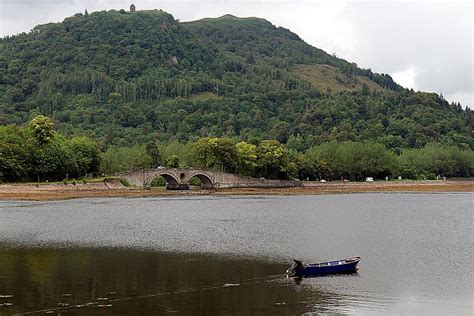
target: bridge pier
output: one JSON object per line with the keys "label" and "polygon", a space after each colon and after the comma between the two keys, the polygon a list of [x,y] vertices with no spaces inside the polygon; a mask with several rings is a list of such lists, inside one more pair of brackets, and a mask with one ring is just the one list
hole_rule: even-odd
{"label": "bridge pier", "polygon": [[215,189],[216,186],[213,184],[208,184],[202,183],[201,185],[201,189]]}
{"label": "bridge pier", "polygon": [[172,184],[168,183],[166,186],[166,189],[169,190],[189,190],[189,184],[185,183]]}

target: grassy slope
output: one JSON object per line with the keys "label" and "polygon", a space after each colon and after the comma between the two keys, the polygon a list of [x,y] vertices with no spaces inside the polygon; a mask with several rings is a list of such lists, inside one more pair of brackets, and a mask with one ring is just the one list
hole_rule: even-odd
{"label": "grassy slope", "polygon": [[378,84],[363,76],[356,76],[350,77],[341,72],[338,68],[328,65],[315,64],[315,65],[300,64],[291,67],[290,72],[297,76],[310,82],[313,86],[317,87],[323,91],[327,91],[329,90],[334,92],[345,91],[361,91],[363,83],[367,84],[370,90],[379,90],[384,89],[378,85]]}

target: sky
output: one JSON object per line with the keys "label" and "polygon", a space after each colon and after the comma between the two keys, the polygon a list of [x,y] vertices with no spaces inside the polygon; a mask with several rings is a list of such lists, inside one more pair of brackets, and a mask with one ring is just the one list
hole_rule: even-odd
{"label": "sky", "polygon": [[191,21],[206,17],[217,17],[226,14],[231,14],[241,17],[254,16],[264,18],[276,25],[290,29],[308,43],[346,60],[357,63],[361,68],[369,68],[376,72],[389,74],[402,86],[416,90],[440,93],[449,101],[459,102],[464,106],[474,107],[473,62],[474,58],[473,43],[474,26],[473,22],[474,6],[471,0],[331,0],[227,0],[127,0],[0,0],[0,36],[12,35],[31,30],[35,25],[51,22],[59,22],[72,15],[87,9],[89,13],[93,11],[128,8],[132,1],[138,9],[163,9],[181,21]]}

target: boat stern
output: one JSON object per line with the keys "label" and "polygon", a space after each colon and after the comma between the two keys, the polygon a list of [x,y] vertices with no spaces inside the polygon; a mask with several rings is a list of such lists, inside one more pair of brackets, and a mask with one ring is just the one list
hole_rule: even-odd
{"label": "boat stern", "polygon": [[296,277],[300,276],[302,271],[304,268],[302,262],[299,261],[295,259],[293,259],[293,263],[286,271],[287,276],[290,277]]}

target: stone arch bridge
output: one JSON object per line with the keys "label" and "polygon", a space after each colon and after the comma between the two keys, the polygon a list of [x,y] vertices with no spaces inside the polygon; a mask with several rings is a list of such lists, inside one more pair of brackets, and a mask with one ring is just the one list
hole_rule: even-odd
{"label": "stone arch bridge", "polygon": [[201,188],[206,189],[229,188],[263,188],[292,187],[301,186],[300,181],[276,180],[272,180],[260,179],[232,174],[223,172],[197,169],[160,168],[152,169],[128,172],[117,175],[127,180],[130,184],[138,187],[149,188],[153,179],[159,176],[163,177],[167,183],[166,188],[170,190],[185,190],[189,189],[189,182],[191,178],[196,177],[201,181]]}

